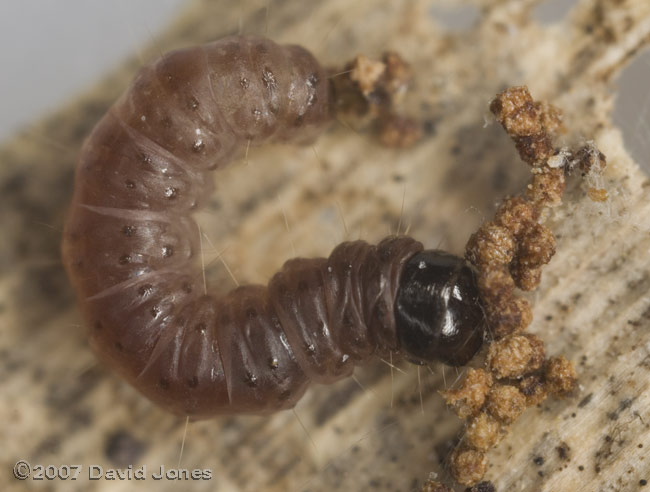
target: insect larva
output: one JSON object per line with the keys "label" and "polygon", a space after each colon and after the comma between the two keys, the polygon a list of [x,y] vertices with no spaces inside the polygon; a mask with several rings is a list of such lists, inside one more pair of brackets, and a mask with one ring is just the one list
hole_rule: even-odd
{"label": "insect larva", "polygon": [[265,286],[250,285],[237,288],[222,298],[204,294],[193,264],[199,235],[191,214],[202,205],[212,189],[208,172],[229,162],[243,148],[270,140],[306,142],[327,126],[333,110],[331,88],[325,72],[310,53],[298,46],[281,46],[260,37],[230,37],[212,43],[171,53],[141,71],[131,86],[100,121],[84,145],[76,173],[76,186],[64,234],[63,255],[67,271],[78,293],[94,351],[147,397],[173,412],[198,418],[221,413],[266,413],[294,406],[310,381],[328,383],[352,374],[353,367],[375,354],[398,353],[417,363],[436,360],[458,365],[466,363],[482,344],[484,323],[474,271],[466,261],[440,251],[422,251],[422,245],[409,237],[389,237],[376,246],[360,241],[341,243],[327,259],[291,259]]}

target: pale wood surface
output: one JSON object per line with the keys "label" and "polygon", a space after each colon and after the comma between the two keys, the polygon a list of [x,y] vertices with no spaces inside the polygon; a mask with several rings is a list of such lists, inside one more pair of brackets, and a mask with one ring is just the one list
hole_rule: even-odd
{"label": "pale wood surface", "polygon": [[[559,237],[558,253],[546,271],[541,289],[533,295],[535,319],[531,328],[548,342],[549,353],[563,353],[578,365],[581,385],[575,396],[528,411],[491,455],[488,476],[500,490],[555,491],[640,490],[639,480],[650,480],[650,219],[649,182],[623,149],[621,134],[610,122],[613,77],[650,36],[650,4],[644,1],[584,0],[559,24],[540,26],[529,18],[535,1],[475,1],[485,7],[474,28],[448,32],[428,14],[433,1],[329,0],[325,2],[273,1],[267,16],[264,2],[241,7],[235,2],[196,2],[143,56],[148,59],[158,52],[238,32],[266,33],[278,41],[304,44],[325,63],[338,64],[359,52],[376,55],[388,48],[400,51],[414,65],[418,83],[406,102],[412,113],[430,122],[431,134],[410,150],[390,150],[338,124],[311,148],[275,147],[250,152],[247,160],[218,175],[218,192],[202,223],[210,240],[224,255],[239,281],[263,281],[293,255],[325,254],[345,237],[376,241],[399,227],[429,245],[460,252],[470,232],[501,196],[519,190],[528,175],[503,131],[486,117],[488,100],[504,86],[527,83],[535,98],[551,101],[565,110],[569,143],[594,139],[610,163],[602,180],[611,200],[601,205],[588,200],[578,180],[573,182],[565,204],[551,217]],[[181,467],[212,469],[212,480],[187,483],[146,481],[17,482],[10,474],[14,462],[21,458],[40,464],[84,464],[83,478],[89,464],[116,467],[147,465],[149,474],[161,465],[177,466],[185,422],[158,410],[95,361],[87,346],[73,297],[59,261],[60,230],[71,189],[75,154],[84,136],[133,75],[142,61],[136,57],[104,82],[0,150],[0,438],[0,486],[5,490],[208,490],[228,491],[415,490],[432,471],[447,479],[441,463],[461,424],[445,407],[436,391],[456,380],[455,370],[421,370],[422,408],[415,367],[402,363],[392,377],[388,366],[378,361],[358,370],[357,379],[311,389],[296,409],[314,444],[290,411],[268,418],[234,417],[189,424]],[[233,285],[217,261],[209,266],[208,283],[225,289]],[[216,255],[206,241],[207,261]]]}

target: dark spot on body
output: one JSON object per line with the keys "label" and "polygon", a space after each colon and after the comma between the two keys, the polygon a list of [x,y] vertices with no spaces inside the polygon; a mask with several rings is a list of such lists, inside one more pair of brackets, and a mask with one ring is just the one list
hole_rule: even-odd
{"label": "dark spot on body", "polygon": [[199,106],[199,102],[194,96],[190,96],[190,97],[188,100],[188,108],[193,110],[197,110]]}
{"label": "dark spot on body", "polygon": [[150,294],[153,290],[153,286],[150,284],[144,284],[138,288],[138,294],[141,296],[145,296]]}
{"label": "dark spot on body", "polygon": [[264,67],[262,74],[262,80],[265,88],[271,91],[275,90],[277,87],[277,83],[274,75],[272,71],[268,67]]}
{"label": "dark spot on body", "polygon": [[319,80],[318,76],[314,73],[311,73],[307,78],[306,83],[309,87],[314,88],[318,84]]}
{"label": "dark spot on body", "polygon": [[177,198],[178,194],[178,189],[175,187],[167,187],[164,192],[164,196],[168,199],[172,200]]}
{"label": "dark spot on body", "polygon": [[246,384],[251,387],[256,387],[257,385],[257,381],[258,379],[256,375],[250,372],[247,372],[245,379]]}
{"label": "dark spot on body", "polygon": [[203,140],[201,139],[196,139],[193,143],[191,148],[193,152],[198,153],[204,150],[205,148],[205,144]]}
{"label": "dark spot on body", "polygon": [[376,303],[375,308],[375,312],[378,320],[383,320],[386,315],[388,311],[385,301],[381,299]]}
{"label": "dark spot on body", "polygon": [[392,251],[388,245],[384,245],[386,246],[379,247],[377,251],[380,261],[385,263],[389,261],[391,258]]}

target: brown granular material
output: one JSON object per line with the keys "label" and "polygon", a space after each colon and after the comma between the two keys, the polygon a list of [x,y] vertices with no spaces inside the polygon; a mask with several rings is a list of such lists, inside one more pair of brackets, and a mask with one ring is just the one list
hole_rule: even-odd
{"label": "brown granular material", "polygon": [[547,227],[538,223],[531,223],[521,230],[517,237],[517,249],[514,258],[510,265],[510,272],[517,287],[526,291],[534,290],[539,284],[541,280],[541,267],[550,261],[555,252],[556,242],[551,230]]}
{"label": "brown granular material", "polygon": [[531,323],[533,318],[532,309],[528,300],[520,297],[516,297],[514,303],[518,311],[521,320],[520,324],[520,328],[523,330],[527,328]]}
{"label": "brown granular material", "polygon": [[491,301],[502,299],[513,297],[515,288],[514,281],[508,271],[504,266],[492,267],[486,266],[479,272],[478,285],[488,302],[485,304],[491,304]]}
{"label": "brown granular material", "polygon": [[523,161],[533,166],[544,162],[553,154],[552,135],[562,127],[561,120],[561,113],[551,105],[534,102],[526,86],[520,87],[512,87],[497,95],[490,105],[490,109],[495,116],[514,141]]}
{"label": "brown granular material", "polygon": [[504,200],[495,213],[494,223],[502,226],[508,229],[516,236],[521,232],[523,228],[527,228],[537,220],[537,212],[533,205],[521,196],[515,196]]}
{"label": "brown granular material", "polygon": [[572,363],[563,356],[557,356],[549,359],[546,364],[544,375],[547,387],[549,392],[555,395],[564,396],[573,391],[577,383],[577,377],[575,369]]}
{"label": "brown granular material", "polygon": [[541,375],[532,375],[522,379],[519,385],[519,389],[526,398],[526,403],[527,407],[534,406],[544,401],[547,396],[547,388]]}
{"label": "brown granular material", "polygon": [[489,266],[495,266],[509,264],[512,260],[514,256],[516,244],[512,233],[506,228],[493,223],[488,223],[471,236],[466,247],[466,256],[468,260],[474,264],[479,264]]}
{"label": "brown granular material", "polygon": [[530,373],[539,369],[543,366],[545,353],[543,341],[535,335],[529,334],[523,334],[521,335],[510,335],[494,342],[490,345],[488,353],[488,366],[492,368],[493,373],[498,379],[509,378],[517,378],[524,374]]}
{"label": "brown granular material", "polygon": [[558,206],[561,202],[561,198],[566,186],[564,172],[563,168],[544,168],[537,173],[533,175],[531,183],[527,186],[526,197],[537,208]]}
{"label": "brown granular material", "polygon": [[491,335],[497,339],[512,333],[523,331],[530,323],[532,319],[532,311],[527,300],[517,297],[515,293],[515,282],[505,265],[500,267],[485,267],[479,274],[478,283],[484,302],[484,308],[488,322],[488,328]]}
{"label": "brown granular material", "polygon": [[495,385],[488,394],[486,402],[486,407],[489,413],[501,422],[506,424],[511,423],[519,417],[526,407],[526,397],[521,393],[517,387],[509,385]]}
{"label": "brown granular material", "polygon": [[492,221],[487,221],[470,238],[466,247],[466,257],[479,271],[479,286],[484,300],[487,320],[493,335],[498,338],[525,330],[531,318],[527,305],[520,301],[514,291],[515,287],[527,291],[534,290],[541,282],[541,268],[554,256],[556,243],[553,235],[549,228],[538,222],[545,209],[559,204],[565,187],[565,172],[568,165],[575,161],[583,168],[595,160],[604,161],[593,148],[581,149],[574,154],[568,151],[557,151],[551,146],[554,133],[563,129],[559,110],[548,104],[533,101],[526,87],[513,87],[497,95],[490,107],[495,116],[518,146],[521,158],[531,166],[533,175],[523,196],[509,197],[501,203]]}
{"label": "brown granular material", "polygon": [[487,470],[488,465],[488,461],[484,452],[466,447],[461,447],[455,449],[452,453],[450,461],[450,470],[455,480],[459,483],[465,485],[471,485],[476,483],[481,480]]}
{"label": "brown granular material", "polygon": [[479,369],[469,368],[463,380],[461,387],[459,389],[440,391],[447,404],[451,406],[457,415],[462,419],[469,417],[478,413],[484,404],[486,396],[490,390],[493,382],[492,375],[487,371],[483,369]]}
{"label": "brown granular material", "polygon": [[531,291],[536,289],[541,282],[541,274],[542,272],[540,267],[527,267],[518,263],[516,263],[510,266],[510,271],[517,287],[525,291]]}
{"label": "brown granular material", "polygon": [[[566,395],[576,386],[576,373],[571,363],[561,356],[545,360],[544,344],[541,338],[524,332],[532,320],[532,310],[527,300],[519,296],[517,289],[528,291],[536,289],[541,281],[542,268],[555,254],[556,242],[551,230],[540,222],[548,208],[559,205],[565,188],[565,174],[576,168],[589,175],[603,171],[606,158],[590,143],[575,151],[553,148],[554,134],[564,130],[559,110],[548,104],[533,101],[526,87],[513,87],[497,95],[490,108],[514,142],[522,159],[531,166],[532,177],[523,195],[506,198],[499,206],[493,220],[485,222],[467,241],[465,257],[475,266],[491,343],[488,350],[486,370],[470,369],[458,390],[442,392],[447,402],[460,417],[468,420],[463,438],[450,458],[450,470],[456,480],[463,485],[474,485],[482,478],[487,466],[486,452],[504,435],[509,424],[515,421],[527,407],[537,405],[549,394]],[[591,191],[596,201],[607,194]]]}
{"label": "brown granular material", "polygon": [[517,237],[517,243],[516,262],[525,267],[534,268],[539,267],[549,262],[555,252],[556,243],[555,238],[551,230],[547,227],[538,223],[531,223],[530,226],[523,229]]}
{"label": "brown granular material", "polygon": [[490,415],[486,413],[481,413],[474,417],[470,420],[465,431],[465,441],[470,447],[481,451],[486,451],[497,444],[500,437],[501,423]]}

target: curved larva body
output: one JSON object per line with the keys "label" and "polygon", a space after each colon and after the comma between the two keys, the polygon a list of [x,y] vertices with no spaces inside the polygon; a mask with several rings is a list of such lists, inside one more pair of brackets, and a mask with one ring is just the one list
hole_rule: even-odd
{"label": "curved larva body", "polygon": [[330,119],[330,96],[325,72],[308,52],[297,46],[281,47],[263,38],[235,37],[165,55],[155,64],[144,68],[130,87],[101,120],[82,149],[71,210],[67,220],[63,250],[65,265],[80,297],[92,346],[99,356],[148,397],[175,413],[204,417],[220,413],[264,413],[294,406],[310,381],[330,382],[351,374],[353,366],[377,352],[399,351],[393,307],[403,266],[423,246],[408,237],[388,239],[375,247],[362,242],[343,243],[326,259],[291,259],[267,286],[252,285],[238,288],[222,298],[204,294],[194,256],[198,253],[199,232],[191,215],[212,191],[210,170],[226,164],[249,143],[256,146],[269,139],[299,141],[311,139]]}

